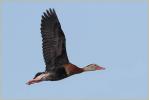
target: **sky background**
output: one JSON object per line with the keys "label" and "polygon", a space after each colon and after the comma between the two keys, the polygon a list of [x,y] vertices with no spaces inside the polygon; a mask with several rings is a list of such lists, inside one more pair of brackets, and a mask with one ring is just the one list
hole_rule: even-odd
{"label": "sky background", "polygon": [[[138,99],[142,100],[147,98],[147,28],[147,2],[88,2],[67,2],[55,3],[57,2],[30,3],[4,2],[1,4],[2,12],[2,63],[2,97],[4,100],[11,99],[42,99],[59,100],[66,99],[73,100],[80,99],[78,100],[87,99],[124,99]],[[66,37],[67,43],[67,51],[70,61],[80,67],[83,67],[91,63],[96,63],[106,68],[107,70],[84,73],[72,76],[60,81],[50,82],[52,81],[43,82],[29,86],[25,84],[30,78],[31,80],[37,72],[45,70],[44,60],[42,55],[40,27],[41,16],[47,8],[55,8],[57,14]]]}

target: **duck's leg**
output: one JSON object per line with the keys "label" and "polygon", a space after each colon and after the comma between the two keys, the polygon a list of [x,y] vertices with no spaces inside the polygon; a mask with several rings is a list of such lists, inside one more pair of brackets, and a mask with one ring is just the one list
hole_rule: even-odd
{"label": "duck's leg", "polygon": [[37,79],[33,79],[31,80],[30,80],[25,84],[29,85],[40,82],[42,80]]}

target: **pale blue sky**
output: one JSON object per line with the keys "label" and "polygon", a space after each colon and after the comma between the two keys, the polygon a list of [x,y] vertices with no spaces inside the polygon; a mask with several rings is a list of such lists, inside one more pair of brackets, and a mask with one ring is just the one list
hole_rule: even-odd
{"label": "pale blue sky", "polygon": [[[81,3],[57,3],[48,2],[44,3],[2,3],[2,36],[3,38],[2,43],[3,53],[2,81],[2,95],[4,99],[22,99],[20,98],[29,99],[48,99],[52,100],[57,99],[57,100],[66,99],[97,99],[102,98],[107,99],[111,98],[124,99],[130,98],[131,99],[145,99],[147,96],[147,2],[134,2],[129,3],[125,2],[120,3],[112,2],[102,3],[104,2],[88,3],[83,2]],[[62,28],[65,33],[67,40],[67,51],[70,61],[75,64],[81,67],[85,66],[91,63],[95,63],[100,65],[106,67],[106,71],[100,71],[84,73],[72,76],[66,79],[60,81],[52,82],[44,82],[37,84],[29,86],[25,84],[27,80],[32,79],[36,72],[44,71],[44,64],[42,54],[41,44],[40,23],[42,13],[49,8],[55,8],[61,24]]]}

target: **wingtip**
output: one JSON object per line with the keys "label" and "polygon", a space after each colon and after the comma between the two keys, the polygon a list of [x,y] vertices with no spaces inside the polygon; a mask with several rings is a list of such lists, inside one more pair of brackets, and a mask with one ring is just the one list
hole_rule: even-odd
{"label": "wingtip", "polygon": [[49,9],[50,13],[52,13],[52,8]]}
{"label": "wingtip", "polygon": [[48,11],[50,10],[46,10],[47,13],[50,17],[51,13]]}
{"label": "wingtip", "polygon": [[46,8],[46,12],[50,12],[47,10]]}
{"label": "wingtip", "polygon": [[49,8],[49,10],[51,13],[55,13],[55,9],[53,8]]}

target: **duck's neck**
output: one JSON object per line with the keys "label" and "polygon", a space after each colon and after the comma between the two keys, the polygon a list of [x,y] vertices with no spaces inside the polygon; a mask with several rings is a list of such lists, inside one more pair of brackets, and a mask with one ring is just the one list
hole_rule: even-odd
{"label": "duck's neck", "polygon": [[92,68],[91,70],[91,65],[88,65],[82,68],[83,72],[92,71],[94,70]]}
{"label": "duck's neck", "polygon": [[85,72],[89,71],[87,66],[86,66],[82,68],[83,72]]}
{"label": "duck's neck", "polygon": [[86,66],[82,68],[76,66],[71,68],[73,69],[70,70],[71,75],[72,74],[78,74],[84,72],[91,71],[93,71],[89,69],[89,65]]}
{"label": "duck's neck", "polygon": [[68,64],[64,65],[67,75],[79,74],[80,73],[89,71],[93,71],[93,69],[91,69],[92,64],[91,66],[91,64],[86,66],[82,68],[80,68],[73,64]]}

